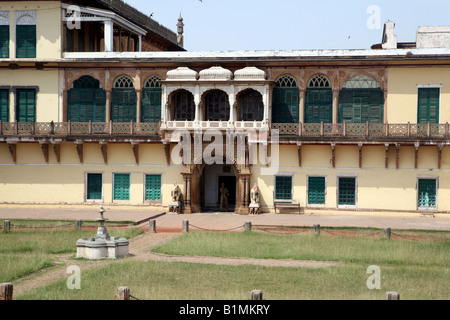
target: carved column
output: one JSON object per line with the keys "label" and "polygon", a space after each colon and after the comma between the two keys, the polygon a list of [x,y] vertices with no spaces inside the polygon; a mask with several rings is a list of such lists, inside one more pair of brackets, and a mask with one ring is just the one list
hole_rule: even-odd
{"label": "carved column", "polygon": [[191,172],[187,173],[184,172],[183,174],[182,172],[184,184],[184,194],[183,201],[184,205],[183,208],[183,212],[186,214],[190,214],[192,213],[191,202],[191,182],[192,174]]}
{"label": "carved column", "polygon": [[142,97],[142,89],[137,89],[136,91],[137,95],[137,99],[136,114],[136,122],[139,123],[141,122],[141,115]]}
{"label": "carved column", "polygon": [[106,91],[106,111],[105,120],[106,122],[110,122],[111,120],[111,99],[112,89],[111,91],[110,89]]}
{"label": "carved column", "polygon": [[339,107],[338,103],[339,97],[339,90],[337,89],[333,89],[333,93],[332,110],[332,120],[334,124],[338,123],[339,119]]}

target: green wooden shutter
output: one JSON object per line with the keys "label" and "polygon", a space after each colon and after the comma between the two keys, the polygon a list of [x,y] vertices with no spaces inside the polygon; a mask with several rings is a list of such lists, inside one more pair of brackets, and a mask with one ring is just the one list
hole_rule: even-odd
{"label": "green wooden shutter", "polygon": [[272,123],[299,123],[299,93],[298,88],[275,88],[274,91],[273,104]]}
{"label": "green wooden shutter", "polygon": [[130,175],[128,174],[115,174],[114,177],[114,200],[130,200]]}
{"label": "green wooden shutter", "polygon": [[5,122],[9,122],[9,90],[0,90],[0,121]]}
{"label": "green wooden shutter", "polygon": [[32,89],[21,89],[17,91],[17,122],[36,122],[36,90]]}
{"label": "green wooden shutter", "polygon": [[9,51],[10,45],[9,47],[10,39],[10,29],[9,25],[3,26],[4,25],[0,26],[0,58],[9,58]]}
{"label": "green wooden shutter", "polygon": [[325,177],[309,177],[308,180],[308,204],[325,204]]}
{"label": "green wooden shutter", "polygon": [[36,58],[36,25],[17,25],[16,28],[16,51],[17,49],[16,56],[18,58]]}
{"label": "green wooden shutter", "polygon": [[278,176],[276,179],[275,194],[275,198],[279,200],[291,200],[292,198],[292,177],[285,177]]}
{"label": "green wooden shutter", "polygon": [[101,200],[102,198],[102,174],[88,174],[87,181],[88,179],[88,183],[87,198],[89,200]]}
{"label": "green wooden shutter", "polygon": [[133,121],[136,122],[136,115],[137,95],[135,89],[113,89],[112,94],[112,105],[111,120],[114,122],[129,122]]}
{"label": "green wooden shutter", "polygon": [[332,89],[308,89],[306,94],[305,115],[305,123],[332,123]]}
{"label": "green wooden shutter", "polygon": [[354,123],[364,123],[368,122],[373,123],[383,123],[384,119],[384,92],[380,89],[344,89],[340,91],[339,100],[339,122],[341,123],[345,122]]}
{"label": "green wooden shutter", "polygon": [[159,175],[146,175],[146,183],[145,196],[145,200],[150,201],[162,200],[161,199],[161,176]]}
{"label": "green wooden shutter", "polygon": [[436,200],[437,181],[434,179],[419,179],[418,184],[418,206],[421,207],[436,207],[437,199]]}
{"label": "green wooden shutter", "polygon": [[161,110],[162,88],[148,88],[143,90],[142,96],[141,117],[141,122],[161,122]]}
{"label": "green wooden shutter", "polygon": [[439,123],[439,119],[440,89],[438,88],[419,88],[418,95],[418,123]]}
{"label": "green wooden shutter", "polygon": [[356,179],[354,178],[339,178],[339,195],[338,204],[341,205],[355,205],[356,203]]}

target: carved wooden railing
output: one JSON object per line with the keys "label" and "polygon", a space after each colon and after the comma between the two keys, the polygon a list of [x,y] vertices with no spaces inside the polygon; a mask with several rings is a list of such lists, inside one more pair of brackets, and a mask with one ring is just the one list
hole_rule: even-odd
{"label": "carved wooden railing", "polygon": [[331,137],[341,138],[346,137],[353,138],[375,138],[379,137],[388,138],[418,138],[422,139],[431,138],[450,139],[449,128],[449,123],[443,124],[433,124],[429,123],[423,124],[410,124],[366,123],[341,123],[337,124],[319,123],[272,123],[272,129],[278,130],[280,136],[312,137],[313,138],[324,137],[333,138]]}
{"label": "carved wooden railing", "polygon": [[0,136],[88,136],[159,136],[160,124],[158,123],[136,123],[132,122],[126,123],[104,122],[65,122],[61,123],[53,122],[38,123],[32,122],[0,122]]}

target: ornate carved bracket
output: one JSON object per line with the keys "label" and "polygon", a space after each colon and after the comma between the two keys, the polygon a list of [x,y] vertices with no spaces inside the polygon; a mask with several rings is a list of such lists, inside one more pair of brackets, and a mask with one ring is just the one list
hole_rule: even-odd
{"label": "ornate carved bracket", "polygon": [[60,154],[61,156],[60,148],[60,144],[58,143],[54,143],[52,144],[55,155],[56,157],[58,165],[59,164],[61,159]]}
{"label": "ornate carved bracket", "polygon": [[13,143],[8,143],[8,148],[11,155],[14,163],[17,163],[17,144]]}
{"label": "ornate carved bracket", "polygon": [[107,143],[103,142],[100,142],[100,147],[101,151],[104,161],[105,165],[106,164],[108,163],[107,148]]}
{"label": "ornate carved bracket", "polygon": [[84,146],[82,142],[76,142],[75,145],[76,143],[76,148],[79,159],[81,164],[83,164],[83,148]]}
{"label": "ornate carved bracket", "polygon": [[135,159],[137,166],[139,163],[139,144],[135,143],[132,142],[131,145]]}
{"label": "ornate carved bracket", "polygon": [[49,144],[47,143],[40,143],[40,146],[46,163],[49,163]]}

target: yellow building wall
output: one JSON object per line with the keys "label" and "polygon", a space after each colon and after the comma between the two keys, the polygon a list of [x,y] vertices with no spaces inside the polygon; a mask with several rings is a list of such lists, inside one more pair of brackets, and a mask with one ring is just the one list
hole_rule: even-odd
{"label": "yellow building wall", "polygon": [[[36,95],[36,122],[49,122],[53,121],[57,122],[59,118],[58,77],[58,70],[44,70],[40,71],[35,69],[22,69],[16,70],[2,69],[0,73],[0,86],[23,87],[39,87],[39,90]],[[13,92],[10,95],[10,121],[15,122],[15,98]]]}
{"label": "yellow building wall", "polygon": [[389,68],[388,75],[387,117],[388,123],[417,123],[418,99],[418,85],[437,85],[441,86],[440,107],[440,123],[450,122],[450,67],[440,66],[438,67],[421,67]]}
{"label": "yellow building wall", "polygon": [[16,37],[15,26],[15,16],[14,12],[17,10],[37,10],[37,22],[36,31],[37,35],[36,52],[36,58],[31,60],[42,60],[59,59],[61,58],[62,42],[62,27],[62,13],[60,1],[2,1],[0,4],[0,10],[6,10],[11,12],[10,35],[10,58],[13,59],[16,55],[16,50],[15,41]]}

